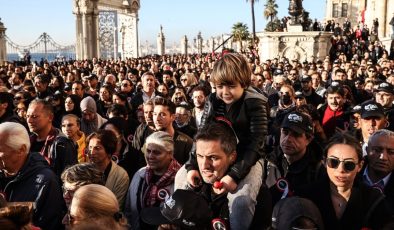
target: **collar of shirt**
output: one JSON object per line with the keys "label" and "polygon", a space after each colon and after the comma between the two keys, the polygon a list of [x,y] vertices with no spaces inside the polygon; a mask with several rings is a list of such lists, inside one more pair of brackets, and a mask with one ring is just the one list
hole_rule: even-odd
{"label": "collar of shirt", "polygon": [[154,91],[151,96],[150,98],[142,89],[142,97],[144,102],[148,101],[150,99],[154,98],[156,96]]}
{"label": "collar of shirt", "polygon": [[364,171],[363,174],[363,179],[365,183],[369,186],[373,187],[374,186],[382,183],[383,180],[384,187],[385,186],[386,186],[390,178],[392,173],[389,173],[387,176],[380,180],[375,183],[373,183],[368,174],[368,169],[370,168],[367,166]]}

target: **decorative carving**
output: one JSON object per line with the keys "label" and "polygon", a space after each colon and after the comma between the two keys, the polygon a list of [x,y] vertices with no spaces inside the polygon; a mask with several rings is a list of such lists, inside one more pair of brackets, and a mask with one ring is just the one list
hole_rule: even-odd
{"label": "decorative carving", "polygon": [[100,11],[99,14],[99,44],[101,56],[102,57],[106,58],[111,57],[114,55],[115,45],[117,38],[116,28],[117,26],[117,12],[115,11]]}
{"label": "decorative carving", "polygon": [[76,14],[80,14],[80,7],[79,3],[80,5],[79,1],[81,0],[73,0],[73,13]]}

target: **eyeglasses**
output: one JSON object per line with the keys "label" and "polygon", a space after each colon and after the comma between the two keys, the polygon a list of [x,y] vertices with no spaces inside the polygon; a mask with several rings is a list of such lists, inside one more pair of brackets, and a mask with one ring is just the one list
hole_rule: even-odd
{"label": "eyeglasses", "polygon": [[354,170],[356,166],[356,163],[354,161],[348,160],[342,160],[342,161],[336,158],[327,158],[326,162],[328,167],[335,169],[337,169],[338,168],[340,163],[344,164],[343,165],[343,169],[347,172],[350,172]]}

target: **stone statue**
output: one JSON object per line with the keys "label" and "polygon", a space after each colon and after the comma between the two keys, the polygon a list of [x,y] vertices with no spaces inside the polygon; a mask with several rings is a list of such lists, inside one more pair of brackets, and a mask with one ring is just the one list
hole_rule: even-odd
{"label": "stone statue", "polygon": [[302,0],[289,0],[289,6],[288,11],[289,9],[289,13],[292,17],[291,18],[290,24],[292,25],[295,25],[300,23],[298,17],[302,14],[303,10],[302,4]]}

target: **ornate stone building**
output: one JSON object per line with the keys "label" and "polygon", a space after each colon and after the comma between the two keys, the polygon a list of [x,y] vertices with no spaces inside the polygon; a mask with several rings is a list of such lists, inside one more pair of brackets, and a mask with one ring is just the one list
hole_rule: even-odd
{"label": "ornate stone building", "polygon": [[100,57],[107,58],[112,57],[117,58],[119,54],[122,58],[139,56],[138,29],[138,11],[140,7],[140,0],[73,0],[73,14],[75,14],[76,20],[76,59],[90,59],[94,57]]}
{"label": "ornate stone building", "polygon": [[373,23],[373,20],[377,18],[379,22],[379,26],[378,31],[379,37],[388,37],[392,34],[391,27],[389,23],[391,19],[394,15],[394,0],[326,0],[326,20],[333,19],[338,22],[342,25],[343,21],[347,18],[352,22],[352,26],[356,26],[358,22],[359,22],[363,19],[370,29]]}
{"label": "ornate stone building", "polygon": [[0,20],[0,65],[4,64],[7,60],[7,55],[6,42],[5,33],[6,29],[4,25],[1,21],[1,17]]}

